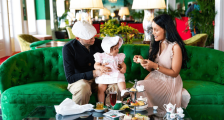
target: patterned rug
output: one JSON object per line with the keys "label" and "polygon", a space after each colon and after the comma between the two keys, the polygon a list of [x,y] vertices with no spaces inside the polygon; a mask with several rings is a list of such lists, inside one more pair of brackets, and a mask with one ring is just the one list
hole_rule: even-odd
{"label": "patterned rug", "polygon": [[[6,56],[2,58],[0,58],[0,65],[6,60],[10,57],[10,56]],[[15,52],[11,55],[12,56],[18,53],[21,53],[19,52]]]}

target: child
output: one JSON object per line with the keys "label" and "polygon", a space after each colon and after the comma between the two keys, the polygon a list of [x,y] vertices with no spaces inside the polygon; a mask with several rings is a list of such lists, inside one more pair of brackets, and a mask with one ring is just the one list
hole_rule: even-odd
{"label": "child", "polygon": [[98,98],[99,102],[103,102],[104,103],[105,94],[103,93],[106,91],[108,84],[112,84],[117,83],[120,91],[121,91],[121,95],[125,93],[126,91],[125,77],[124,74],[126,71],[126,65],[124,62],[125,54],[123,53],[117,53],[119,52],[119,48],[122,46],[123,42],[123,41],[120,37],[116,36],[114,37],[105,37],[102,41],[101,46],[104,51],[104,53],[95,53],[94,55],[95,61],[94,68],[97,69],[101,70],[104,74],[103,74],[95,79],[95,81],[98,85]]}

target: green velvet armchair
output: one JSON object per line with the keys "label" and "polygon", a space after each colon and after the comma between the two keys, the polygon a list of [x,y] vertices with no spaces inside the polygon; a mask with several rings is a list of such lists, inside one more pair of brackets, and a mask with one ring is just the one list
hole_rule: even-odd
{"label": "green velvet armchair", "polygon": [[207,34],[196,34],[196,35],[186,40],[184,40],[184,43],[187,45],[194,46],[205,47],[205,46],[208,36]]}
{"label": "green velvet armchair", "polygon": [[[72,94],[67,89],[67,83],[64,72],[62,54],[62,47],[53,47],[51,48],[44,48],[26,51],[16,54],[5,61],[0,67],[0,82],[1,102],[2,114],[3,120],[20,120],[38,106],[58,105],[66,98],[71,98]],[[193,120],[224,120],[224,56],[224,52],[208,48],[191,46],[186,46],[187,52],[189,56],[188,69],[182,69],[180,73],[183,80],[183,87],[190,93],[191,97],[187,110]],[[120,48],[120,52],[125,53],[126,56],[124,61],[127,66],[127,70],[125,74],[126,83],[127,87],[132,87],[133,85],[127,81],[133,81],[134,79],[143,80],[148,73],[148,72],[139,65],[133,62],[133,55],[141,55],[146,59],[148,56],[149,45],[124,45]],[[90,99],[90,103],[95,104],[97,100],[97,95],[93,93]]]}
{"label": "green velvet armchair", "polygon": [[36,38],[31,35],[27,34],[20,34],[17,36],[18,38],[21,50],[21,52],[25,51],[30,50],[30,44],[33,42],[40,41],[40,40]]}
{"label": "green velvet armchair", "polygon": [[72,33],[72,29],[70,27],[66,27],[66,29],[68,33],[69,39],[75,39],[75,35]]}

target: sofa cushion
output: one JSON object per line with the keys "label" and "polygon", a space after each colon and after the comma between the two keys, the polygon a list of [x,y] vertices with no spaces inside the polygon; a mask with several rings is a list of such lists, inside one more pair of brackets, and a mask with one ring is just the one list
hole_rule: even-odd
{"label": "sofa cushion", "polygon": [[183,87],[190,93],[191,97],[189,105],[200,105],[204,104],[217,105],[223,105],[224,103],[224,89],[223,85],[213,82],[206,81],[192,80],[184,80],[183,83]]}
{"label": "sofa cushion", "polygon": [[[31,83],[23,85],[12,87],[6,90],[2,95],[2,102],[13,104],[54,104],[58,104],[62,102],[65,98],[72,98],[72,94],[67,90],[67,85],[69,84],[65,81],[46,81],[44,82],[39,82]],[[94,97],[96,96],[92,95],[91,98],[91,103],[96,101]]]}

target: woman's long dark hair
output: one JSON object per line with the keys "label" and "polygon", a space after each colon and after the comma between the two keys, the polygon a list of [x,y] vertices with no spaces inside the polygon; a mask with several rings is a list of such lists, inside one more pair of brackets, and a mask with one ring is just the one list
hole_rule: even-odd
{"label": "woman's long dark hair", "polygon": [[[165,14],[158,16],[153,19],[153,23],[154,22],[166,31],[166,39],[171,42],[176,42],[180,47],[182,51],[182,68],[187,68],[187,62],[188,58],[186,50],[185,45],[177,31],[173,21],[171,17],[169,15]],[[156,56],[159,50],[159,43],[160,43],[159,41],[155,41],[154,35],[153,38],[151,41],[151,43],[149,53],[149,60],[154,61],[155,61]]]}

